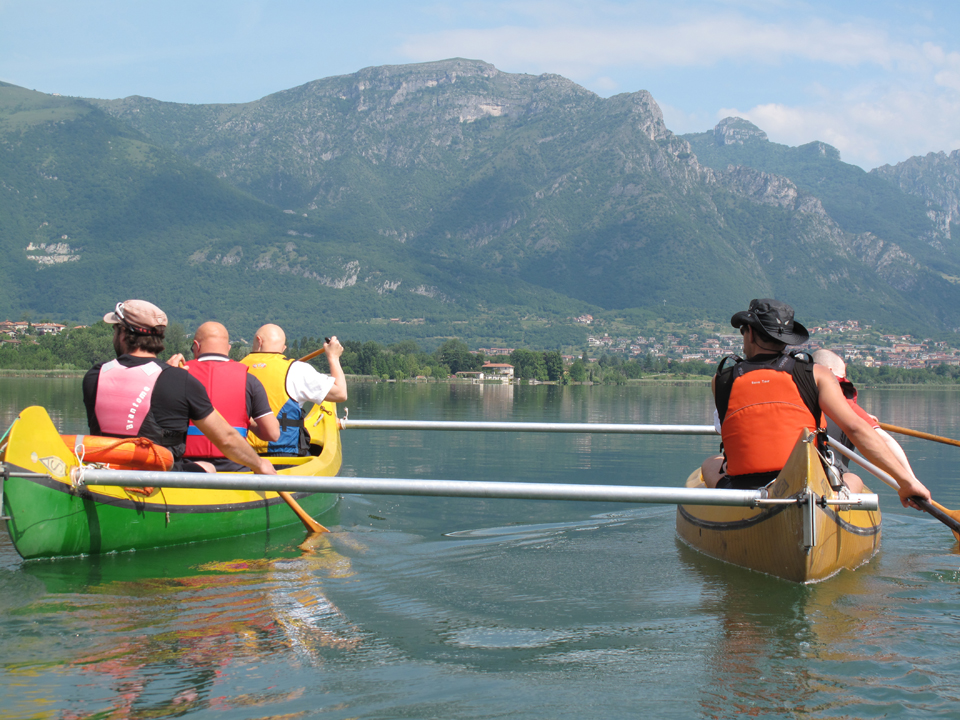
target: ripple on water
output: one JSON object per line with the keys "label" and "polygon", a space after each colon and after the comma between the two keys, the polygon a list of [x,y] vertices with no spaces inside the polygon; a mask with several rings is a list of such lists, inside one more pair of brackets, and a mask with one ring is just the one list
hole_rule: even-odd
{"label": "ripple on water", "polygon": [[556,645],[574,638],[576,634],[569,632],[562,632],[539,629],[514,627],[475,627],[455,631],[446,638],[449,643],[463,647],[483,649],[538,648]]}

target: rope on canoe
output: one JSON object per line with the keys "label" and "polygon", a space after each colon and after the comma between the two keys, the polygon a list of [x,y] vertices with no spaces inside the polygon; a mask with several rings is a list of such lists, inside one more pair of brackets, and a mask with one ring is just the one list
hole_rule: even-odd
{"label": "rope on canoe", "polygon": [[[107,453],[123,445],[132,444],[137,448],[147,450],[163,471],[171,470],[172,462],[168,465],[164,456],[157,450],[157,446],[149,439],[141,437],[133,438],[119,438],[114,442],[96,449],[96,454]],[[73,448],[78,461],[81,485],[83,482],[84,458],[86,454],[86,446],[81,442]],[[147,496],[153,493],[154,487],[124,487],[123,490],[129,493],[141,494]]]}
{"label": "rope on canoe", "polygon": [[[106,453],[123,445],[128,444],[133,444],[136,448],[148,450],[152,456],[158,463],[162,471],[166,471],[170,470],[172,466],[172,461],[169,465],[163,455],[157,450],[157,446],[149,439],[141,437],[133,438],[119,438],[114,442],[96,449],[96,454]],[[85,449],[82,442],[77,447]],[[82,463],[82,458],[78,458]]]}

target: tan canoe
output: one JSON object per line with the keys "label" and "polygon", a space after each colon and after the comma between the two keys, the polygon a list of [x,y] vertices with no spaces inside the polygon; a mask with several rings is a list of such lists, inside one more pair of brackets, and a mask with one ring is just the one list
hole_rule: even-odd
{"label": "tan canoe", "polygon": [[[881,533],[881,515],[879,511],[866,511],[822,504],[822,499],[833,500],[841,498],[830,486],[815,447],[813,434],[804,432],[782,472],[767,488],[770,498],[798,498],[814,493],[813,503],[774,505],[755,508],[740,507],[678,505],[677,531],[680,538],[693,548],[709,556],[743,567],[796,582],[811,583],[827,579],[843,569],[853,569],[869,561],[879,549]],[[704,487],[698,468],[687,480],[686,487]]]}

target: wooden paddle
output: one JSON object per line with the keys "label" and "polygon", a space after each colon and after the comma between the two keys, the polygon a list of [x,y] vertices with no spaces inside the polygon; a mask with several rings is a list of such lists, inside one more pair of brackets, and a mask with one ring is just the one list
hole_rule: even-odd
{"label": "wooden paddle", "polygon": [[[324,347],[319,348],[319,349],[300,358],[299,359],[300,362],[305,362],[310,360],[324,353],[326,348]],[[331,338],[325,338],[325,342],[329,343]]]}
{"label": "wooden paddle", "polygon": [[284,500],[299,518],[307,529],[312,533],[320,533],[329,532],[329,529],[319,523],[309,516],[289,493],[284,491],[278,491],[278,495]]}
{"label": "wooden paddle", "polygon": [[956,446],[960,446],[960,441],[945,437],[931,434],[924,432],[896,426],[885,423],[879,423],[880,427],[886,431],[915,437],[952,445]]}
{"label": "wooden paddle", "polygon": [[[317,533],[330,532],[328,529],[311,518],[299,505],[289,493],[285,492],[277,492],[298,516],[307,528],[313,533]],[[298,359],[301,362],[305,362],[324,353],[326,347],[322,347],[317,350]],[[330,338],[325,338],[325,342],[329,342]]]}
{"label": "wooden paddle", "polygon": [[960,511],[952,511],[935,501],[929,502],[918,497],[913,497],[912,500],[920,506],[924,511],[928,513],[951,529],[958,542],[960,542]]}

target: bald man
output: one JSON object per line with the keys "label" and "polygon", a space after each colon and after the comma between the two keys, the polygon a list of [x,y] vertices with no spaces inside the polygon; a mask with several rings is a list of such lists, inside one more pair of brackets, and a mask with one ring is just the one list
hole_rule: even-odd
{"label": "bald man", "polygon": [[280,425],[280,438],[274,442],[265,442],[253,437],[247,437],[258,454],[276,456],[296,456],[309,454],[309,439],[303,424],[305,403],[344,402],[347,398],[347,383],[339,360],[344,349],[335,336],[326,341],[324,349],[330,368],[330,375],[321,373],[308,364],[285,357],[286,339],[284,331],[276,324],[266,324],[257,331],[251,353],[240,362],[250,367],[250,373],[259,379],[266,390],[270,406]]}
{"label": "bald man", "polygon": [[[845,377],[846,367],[845,362],[838,354],[824,348],[813,352],[814,363],[830,369],[837,378],[844,395],[852,409],[873,428],[883,440],[889,449],[912,477],[916,477],[900,444],[890,435],[880,427],[878,419],[864,410],[857,402],[858,393],[852,382]],[[828,434],[837,439],[849,448],[854,449],[853,444],[845,434],[828,419]],[[849,464],[847,457],[841,456],[840,461],[845,471]]]}
{"label": "bald man", "polygon": [[[249,439],[253,433],[264,441],[275,441],[280,435],[279,424],[271,409],[265,389],[259,380],[250,373],[246,365],[229,359],[230,341],[227,329],[219,322],[206,322],[197,329],[192,346],[194,358],[184,366],[206,389],[213,405],[238,432]],[[188,433],[185,456],[210,471],[230,472],[244,470],[244,467],[226,457],[191,423]]]}

